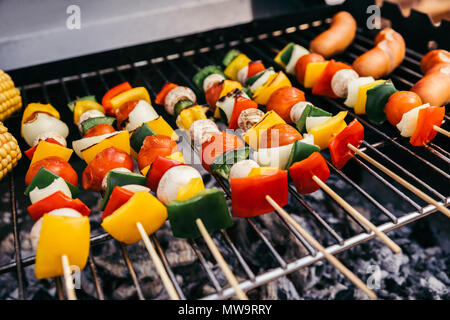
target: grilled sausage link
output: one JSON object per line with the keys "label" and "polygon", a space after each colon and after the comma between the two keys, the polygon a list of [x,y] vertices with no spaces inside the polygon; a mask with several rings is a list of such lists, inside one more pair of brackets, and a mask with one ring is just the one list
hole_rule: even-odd
{"label": "grilled sausage link", "polygon": [[327,58],[343,51],[353,42],[356,32],[357,25],[355,20],[351,14],[345,11],[341,11],[334,15],[330,28],[319,35],[310,42],[310,52],[318,53]]}
{"label": "grilled sausage link", "polygon": [[353,63],[354,70],[362,77],[371,76],[376,79],[390,73],[401,64],[405,56],[405,42],[402,36],[391,28],[385,28],[376,36],[375,41],[376,46],[372,49],[359,56]]}

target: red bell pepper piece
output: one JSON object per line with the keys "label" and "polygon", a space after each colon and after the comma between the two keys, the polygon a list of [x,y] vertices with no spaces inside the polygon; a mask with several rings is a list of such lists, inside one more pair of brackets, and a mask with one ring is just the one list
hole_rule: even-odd
{"label": "red bell pepper piece", "polygon": [[357,148],[360,146],[364,138],[364,127],[355,119],[342,131],[331,140],[328,147],[330,152],[331,158],[333,163],[337,169],[341,169],[346,164],[349,159],[353,157],[354,153],[347,145],[350,144]]}
{"label": "red bell pepper piece", "polygon": [[57,191],[49,196],[27,207],[27,209],[31,217],[36,221],[40,219],[43,215],[53,210],[63,208],[69,208],[73,209],[77,211],[84,216],[88,216],[91,211],[81,200],[77,199],[73,199],[67,196],[61,191]]}
{"label": "red bell pepper piece", "polygon": [[156,193],[160,180],[166,171],[173,167],[180,165],[185,165],[178,161],[161,156],[158,155],[151,165],[150,169],[147,173],[146,184],[152,191]]}
{"label": "red bell pepper piece", "polygon": [[214,161],[217,157],[228,151],[244,147],[244,143],[236,136],[232,134],[224,131],[212,134],[211,138],[203,143],[201,156],[202,160],[202,164],[205,169],[210,172],[210,166]]}
{"label": "red bell pepper piece", "polygon": [[433,127],[435,125],[439,127],[441,125],[445,115],[445,107],[438,107],[433,106],[419,110],[416,128],[413,134],[410,139],[410,143],[414,146],[423,146],[430,142],[436,136],[437,132]]}
{"label": "red bell pepper piece", "polygon": [[115,186],[111,194],[107,204],[105,208],[101,217],[102,221],[116,210],[119,208],[129,200],[134,194],[133,192],[119,186]]}
{"label": "red bell pepper piece", "polygon": [[119,84],[107,91],[103,97],[102,102],[102,104],[105,110],[106,114],[110,115],[114,115],[114,111],[112,106],[110,102],[112,98],[123,92],[130,90],[132,87],[129,82],[124,82],[120,84]]}
{"label": "red bell pepper piece", "polygon": [[211,110],[215,110],[217,101],[218,101],[221,92],[223,88],[223,81],[221,81],[213,84],[205,93],[205,99]]}
{"label": "red bell pepper piece", "polygon": [[316,176],[325,183],[330,176],[330,172],[325,160],[321,154],[317,152],[315,152],[306,159],[295,163],[289,168],[289,173],[298,192],[302,194],[312,193],[321,188],[311,177]]}
{"label": "red bell pepper piece", "polygon": [[247,79],[248,79],[253,76],[262,71],[265,70],[265,67],[263,63],[259,60],[257,61],[252,61],[248,64]]}
{"label": "red bell pepper piece", "polygon": [[[37,145],[30,148],[24,152],[29,159],[32,160],[34,153],[37,147]],[[58,144],[58,145],[62,146],[59,142],[52,138],[47,138],[49,139],[45,139],[46,142]]]}
{"label": "red bell pepper piece", "polygon": [[235,102],[233,110],[230,119],[228,127],[230,129],[237,129],[238,127],[238,120],[239,116],[243,110],[249,109],[252,108],[258,108],[258,107],[257,103],[250,99],[240,96],[235,97]]}
{"label": "red bell pepper piece", "polygon": [[267,201],[265,197],[268,195],[272,197],[276,203],[277,203],[281,206],[287,205],[289,196],[288,191],[288,186],[287,171],[280,169],[270,174],[263,174],[249,177],[239,178],[234,178],[230,180],[233,216],[238,217],[252,217],[266,213],[272,212],[274,209]]}
{"label": "red bell pepper piece", "polygon": [[351,66],[341,62],[337,62],[334,60],[330,60],[323,72],[316,82],[312,90],[312,94],[327,96],[331,98],[337,98],[333,91],[331,87],[331,81],[335,73],[343,69],[351,69]]}
{"label": "red bell pepper piece", "polygon": [[159,105],[164,105],[164,102],[167,95],[171,90],[178,86],[178,85],[175,84],[170,82],[167,82],[156,96],[154,102]]}

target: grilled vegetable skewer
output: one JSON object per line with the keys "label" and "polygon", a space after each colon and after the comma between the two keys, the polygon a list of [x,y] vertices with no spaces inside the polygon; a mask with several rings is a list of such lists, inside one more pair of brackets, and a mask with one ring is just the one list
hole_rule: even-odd
{"label": "grilled vegetable skewer", "polygon": [[[73,199],[80,193],[77,187],[78,178],[76,173],[68,162],[73,151],[67,148],[65,138],[69,132],[66,125],[58,120],[59,114],[53,106],[36,103],[31,103],[26,108],[23,115],[21,131],[31,148],[25,152],[31,163],[25,178],[26,189],[25,194],[29,196],[32,204],[28,208],[28,212],[36,222],[31,230],[30,237],[33,247],[36,251],[35,276],[39,279],[51,277],[64,276],[67,295],[70,300],[76,300],[72,277],[73,266],[78,270],[83,269],[86,264],[89,253],[90,231],[90,225],[87,217],[90,213],[90,209],[78,199]],[[44,114],[46,121],[38,121]],[[34,123],[39,122],[39,127]]]}
{"label": "grilled vegetable skewer", "polygon": [[[232,223],[223,193],[216,189],[205,189],[200,175],[197,170],[184,164],[183,156],[178,150],[177,145],[175,141],[178,137],[166,122],[159,116],[160,122],[157,126],[150,123],[156,119],[147,121],[141,117],[136,123],[130,138],[132,148],[139,164],[139,168],[144,175],[144,183],[154,191],[161,202],[167,206],[166,210],[174,236],[184,238],[209,237],[203,233],[206,229],[212,231],[229,227]],[[179,115],[177,122],[185,131],[189,129],[196,115],[200,116],[199,120],[203,120],[201,107],[194,105],[195,97],[190,89],[173,85],[169,85],[157,96],[156,101],[164,101],[167,112]],[[131,199],[127,201],[126,187],[115,186],[104,212],[105,219],[102,225],[111,232],[108,219],[117,214],[125,207]],[[216,246],[208,244],[223,271],[239,298],[243,299],[247,298],[243,291],[239,288],[238,283],[223,259]],[[122,100],[122,105],[118,105],[116,114],[117,118],[126,118],[122,112],[134,112],[133,105],[133,98]],[[137,226],[142,237],[146,234],[141,226]],[[151,253],[152,249],[148,240],[143,240]],[[215,208],[215,215],[208,214],[211,208]],[[113,101],[115,95],[107,93]],[[185,101],[181,107],[179,101]],[[121,93],[126,95],[127,91]]]}

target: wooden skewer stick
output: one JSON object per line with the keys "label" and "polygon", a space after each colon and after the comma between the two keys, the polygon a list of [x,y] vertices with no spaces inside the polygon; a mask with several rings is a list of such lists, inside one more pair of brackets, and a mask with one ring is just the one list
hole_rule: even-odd
{"label": "wooden skewer stick", "polygon": [[148,235],[140,222],[137,222],[137,227],[151,258],[159,275],[161,279],[163,284],[167,291],[171,300],[181,300],[176,290],[165,269],[163,264],[154,247]]}
{"label": "wooden skewer stick", "polygon": [[365,153],[361,151],[351,144],[347,144],[348,148],[349,148],[360,156],[367,161],[382,171],[396,181],[420,198],[428,203],[433,205],[440,211],[450,218],[450,210],[437,201],[426,194],[390,170],[369,156]]}
{"label": "wooden skewer stick", "polygon": [[373,300],[377,299],[375,292],[371,290],[368,286],[351,271],[345,266],[334,256],[326,251],[326,249],[310,234],[298,223],[281,207],[268,195],[266,195],[266,199],[280,215],[288,221],[302,236],[320,252],[322,253],[324,257],[346,277],[355,285],[365,293],[369,298]]}
{"label": "wooden skewer stick", "polygon": [[62,258],[62,264],[64,275],[64,280],[66,292],[68,300],[77,300],[72,275],[72,271],[71,271],[68,257],[64,254],[61,258]]}
{"label": "wooden skewer stick", "polygon": [[401,248],[384,233],[379,230],[379,229],[360,213],[352,206],[336,193],[332,189],[316,176],[315,175],[311,178],[341,206],[351,215],[360,222],[366,226],[372,231],[374,232],[377,237],[381,240],[395,253],[401,253]]}
{"label": "wooden skewer stick", "polygon": [[442,134],[447,135],[445,136],[450,137],[450,132],[446,130],[441,128],[441,127],[435,125],[434,124],[433,129]]}
{"label": "wooden skewer stick", "polygon": [[210,250],[220,267],[228,281],[235,291],[237,297],[241,300],[248,300],[247,296],[244,292],[239,286],[239,284],[235,276],[227,264],[222,255],[215,244],[212,238],[209,234],[206,228],[201,219],[197,218],[196,221],[197,226],[205,241]]}

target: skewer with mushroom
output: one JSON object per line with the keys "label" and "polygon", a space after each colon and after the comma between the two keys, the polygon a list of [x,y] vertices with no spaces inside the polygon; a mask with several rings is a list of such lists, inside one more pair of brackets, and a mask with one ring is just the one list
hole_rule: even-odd
{"label": "skewer with mushroom", "polygon": [[35,273],[37,279],[64,276],[68,299],[76,299],[72,276],[72,267],[76,266],[80,271],[86,264],[89,253],[89,247],[90,225],[87,217],[91,211],[83,202],[76,198],[79,194],[77,174],[68,162],[73,152],[67,145],[66,138],[68,134],[68,127],[60,120],[58,111],[50,104],[30,103],[24,111],[21,129],[22,135],[30,147],[25,153],[31,162],[25,178],[26,189],[24,194],[30,197],[31,204],[27,209],[30,215],[36,222],[31,230],[30,237],[32,245],[36,252]]}

